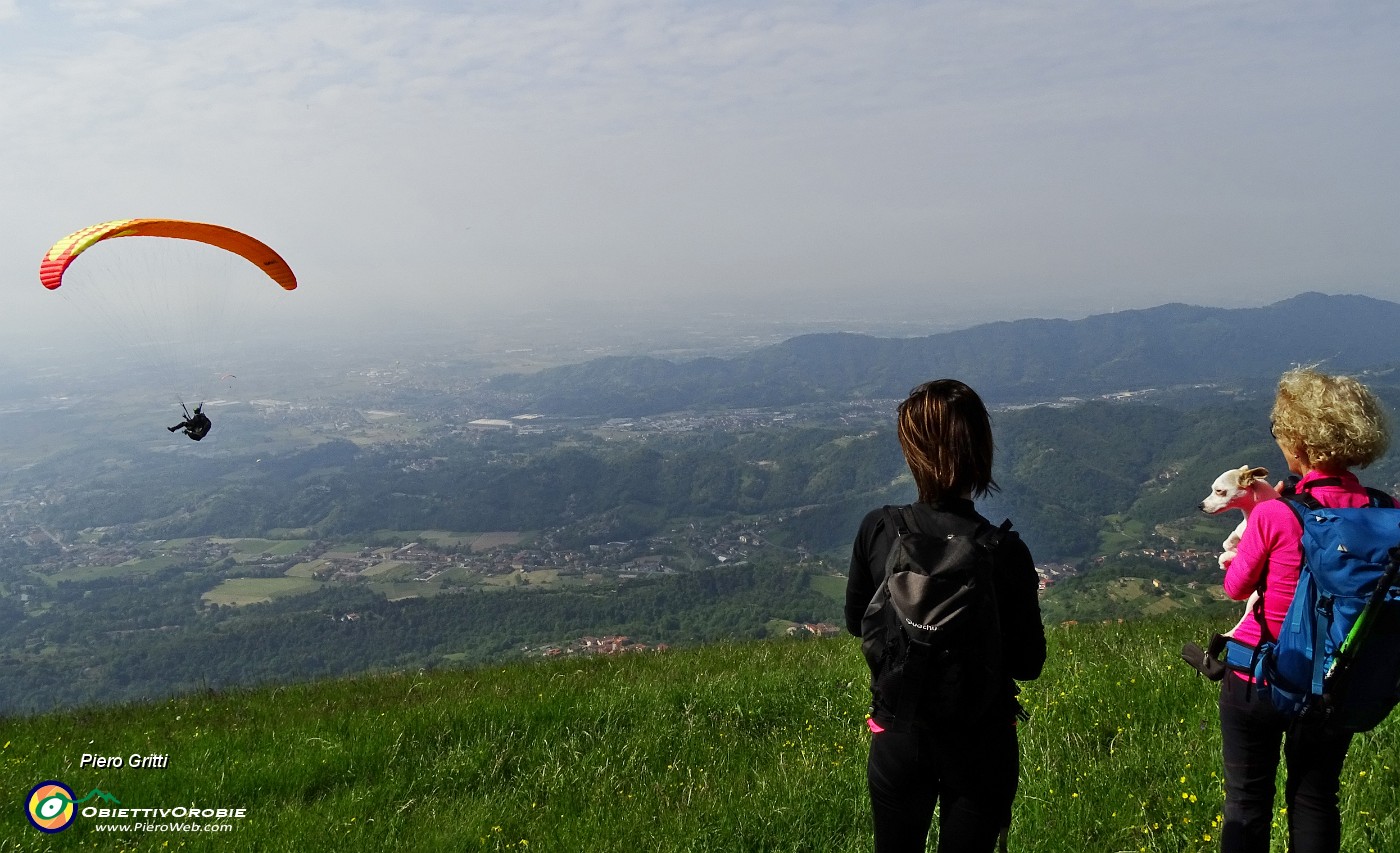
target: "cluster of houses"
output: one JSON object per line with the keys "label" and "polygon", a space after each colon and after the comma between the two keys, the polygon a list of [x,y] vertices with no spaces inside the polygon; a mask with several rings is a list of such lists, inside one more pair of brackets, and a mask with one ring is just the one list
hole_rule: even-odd
{"label": "cluster of houses", "polygon": [[527,655],[535,655],[549,658],[574,655],[613,655],[649,651],[662,652],[668,650],[669,646],[664,643],[652,645],[633,641],[627,636],[613,636],[597,637],[585,636],[568,643],[560,645],[551,644],[534,649],[525,649]]}
{"label": "cluster of houses", "polygon": [[789,636],[812,636],[824,638],[835,637],[841,635],[842,627],[822,622],[815,623],[795,623],[787,627],[785,633]]}
{"label": "cluster of houses", "polygon": [[1074,574],[1075,569],[1072,565],[1063,563],[1038,563],[1035,567],[1039,580],[1039,592],[1045,592],[1060,579]]}

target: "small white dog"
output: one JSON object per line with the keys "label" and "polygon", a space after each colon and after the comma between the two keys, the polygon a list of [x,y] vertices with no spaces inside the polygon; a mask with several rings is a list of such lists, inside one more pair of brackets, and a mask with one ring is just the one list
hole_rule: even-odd
{"label": "small white dog", "polygon": [[1223,542],[1219,564],[1223,570],[1232,559],[1248,523],[1250,512],[1261,502],[1275,499],[1279,496],[1277,490],[1267,482],[1268,470],[1261,467],[1252,468],[1246,465],[1222,473],[1213,483],[1211,492],[1198,506],[1200,510],[1208,514],[1217,514],[1232,509],[1240,509],[1244,518]]}
{"label": "small white dog", "polygon": [[[1237,548],[1248,523],[1250,514],[1259,503],[1278,498],[1279,492],[1267,482],[1268,470],[1264,468],[1245,466],[1222,473],[1214,482],[1210,494],[1198,505],[1200,510],[1209,514],[1217,514],[1232,509],[1239,509],[1245,517],[1222,543],[1222,552],[1217,562],[1224,570],[1235,557]],[[1248,619],[1257,598],[1257,592],[1246,602],[1246,617]]]}

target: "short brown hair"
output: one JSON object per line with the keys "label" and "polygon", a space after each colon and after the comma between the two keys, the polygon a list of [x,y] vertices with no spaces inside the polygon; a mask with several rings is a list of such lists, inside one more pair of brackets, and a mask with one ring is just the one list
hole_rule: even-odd
{"label": "short brown hair", "polygon": [[992,476],[994,446],[989,415],[979,396],[966,384],[954,379],[941,379],[925,383],[913,389],[898,408],[898,435],[905,458],[918,487],[920,502],[933,502],[943,498],[968,495],[979,497],[999,489]]}
{"label": "short brown hair", "polygon": [[1351,377],[1327,375],[1311,367],[1299,367],[1284,373],[1280,380],[1271,416],[1273,434],[1286,445],[1292,445],[1304,454],[1308,465],[1325,473],[1339,473],[1354,466],[1363,468],[1383,456],[1388,448],[1390,435],[1387,416],[1381,403],[1363,384]]}

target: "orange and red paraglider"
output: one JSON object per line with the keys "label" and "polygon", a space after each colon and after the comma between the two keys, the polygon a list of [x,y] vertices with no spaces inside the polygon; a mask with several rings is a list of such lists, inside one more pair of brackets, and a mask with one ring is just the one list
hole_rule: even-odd
{"label": "orange and red paraglider", "polygon": [[126,219],[106,222],[80,229],[55,243],[44,256],[39,273],[41,283],[50,290],[55,290],[62,284],[64,273],[77,256],[101,241],[114,238],[140,236],[173,238],[200,242],[237,254],[252,263],[286,291],[298,287],[294,273],[278,253],[262,242],[246,234],[224,226],[170,219]]}
{"label": "orange and red paraglider", "polygon": [[[265,344],[280,338],[272,327],[279,321],[267,310],[299,286],[295,274],[278,252],[256,238],[226,226],[172,219],[132,218],[104,222],[82,228],[58,240],[44,255],[39,268],[39,281],[72,311],[69,333],[75,348],[102,355],[133,389],[156,386],[170,392],[189,422],[186,399],[234,405],[213,395],[233,393],[234,365],[238,376],[255,375],[262,356],[280,351]],[[163,238],[151,240],[115,239],[130,237]],[[278,288],[264,285],[270,278]]]}

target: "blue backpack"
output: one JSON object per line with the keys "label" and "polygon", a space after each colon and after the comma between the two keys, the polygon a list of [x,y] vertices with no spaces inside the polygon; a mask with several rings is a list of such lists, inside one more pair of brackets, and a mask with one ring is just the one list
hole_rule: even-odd
{"label": "blue backpack", "polygon": [[1370,505],[1356,508],[1325,508],[1310,494],[1283,495],[1302,524],[1302,560],[1297,586],[1277,638],[1272,639],[1260,612],[1255,610],[1264,637],[1249,666],[1257,688],[1268,694],[1276,708],[1287,716],[1324,720],[1333,729],[1354,732],[1368,731],[1382,722],[1400,699],[1400,545],[1400,509],[1387,494],[1370,489]]}

